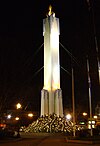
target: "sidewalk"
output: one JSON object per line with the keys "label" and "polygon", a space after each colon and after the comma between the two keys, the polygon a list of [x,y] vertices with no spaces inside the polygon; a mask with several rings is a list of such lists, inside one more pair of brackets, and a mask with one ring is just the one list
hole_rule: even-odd
{"label": "sidewalk", "polygon": [[79,139],[81,140],[75,139],[70,139],[66,138],[66,142],[69,143],[74,143],[87,144],[100,144],[100,140],[84,140],[86,139],[83,140]]}
{"label": "sidewalk", "polygon": [[13,141],[19,141],[23,139],[24,138],[19,137],[21,138],[13,137],[15,138],[4,138],[0,139],[0,143],[7,143]]}

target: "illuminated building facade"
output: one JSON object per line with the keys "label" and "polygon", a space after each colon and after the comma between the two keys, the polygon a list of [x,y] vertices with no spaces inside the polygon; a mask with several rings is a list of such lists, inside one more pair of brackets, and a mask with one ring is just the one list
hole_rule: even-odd
{"label": "illuminated building facade", "polygon": [[49,10],[49,11],[46,18],[43,21],[43,27],[44,45],[44,86],[41,92],[41,116],[53,114],[54,113],[58,115],[56,116],[63,116],[63,112],[62,95],[62,90],[60,88],[60,71],[59,54],[59,36],[60,32],[59,27],[59,19],[55,17],[55,13],[51,11],[53,10],[52,9],[50,5]]}

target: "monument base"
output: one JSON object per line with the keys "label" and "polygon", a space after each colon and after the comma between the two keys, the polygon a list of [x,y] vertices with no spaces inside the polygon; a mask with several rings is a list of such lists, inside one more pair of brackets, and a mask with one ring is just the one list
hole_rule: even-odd
{"label": "monument base", "polygon": [[56,132],[54,133],[59,132],[63,132],[71,134],[73,130],[73,125],[71,121],[65,121],[67,120],[63,117],[59,117],[55,114],[54,114],[47,116],[43,116],[39,118],[31,124],[26,128],[25,127],[24,132],[32,132],[30,133],[34,132],[32,133],[37,132],[35,133],[40,132],[44,132],[51,133],[49,132],[53,133]]}

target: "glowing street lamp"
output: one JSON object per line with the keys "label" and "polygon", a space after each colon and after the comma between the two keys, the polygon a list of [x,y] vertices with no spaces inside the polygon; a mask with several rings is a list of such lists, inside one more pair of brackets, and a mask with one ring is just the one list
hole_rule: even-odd
{"label": "glowing street lamp", "polygon": [[11,115],[9,114],[7,117],[7,119],[11,119]]}
{"label": "glowing street lamp", "polygon": [[95,115],[92,117],[95,119],[97,119],[97,116]]}
{"label": "glowing street lamp", "polygon": [[29,112],[28,117],[33,117],[33,115],[34,114],[30,113]]}
{"label": "glowing street lamp", "polygon": [[20,103],[19,102],[16,106],[17,109],[20,109],[22,107]]}
{"label": "glowing street lamp", "polygon": [[19,119],[19,117],[16,117],[15,120],[18,121]]}
{"label": "glowing street lamp", "polygon": [[67,114],[66,117],[67,120],[70,120],[72,118],[71,114]]}
{"label": "glowing street lamp", "polygon": [[85,112],[83,112],[83,116],[87,116],[87,113]]}

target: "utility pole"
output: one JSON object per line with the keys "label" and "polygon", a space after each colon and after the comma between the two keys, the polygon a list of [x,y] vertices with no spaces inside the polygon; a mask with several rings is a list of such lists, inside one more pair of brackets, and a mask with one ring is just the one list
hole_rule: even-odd
{"label": "utility pole", "polygon": [[72,69],[72,102],[73,114],[73,135],[75,138],[75,105],[74,92],[74,79],[73,66]]}

